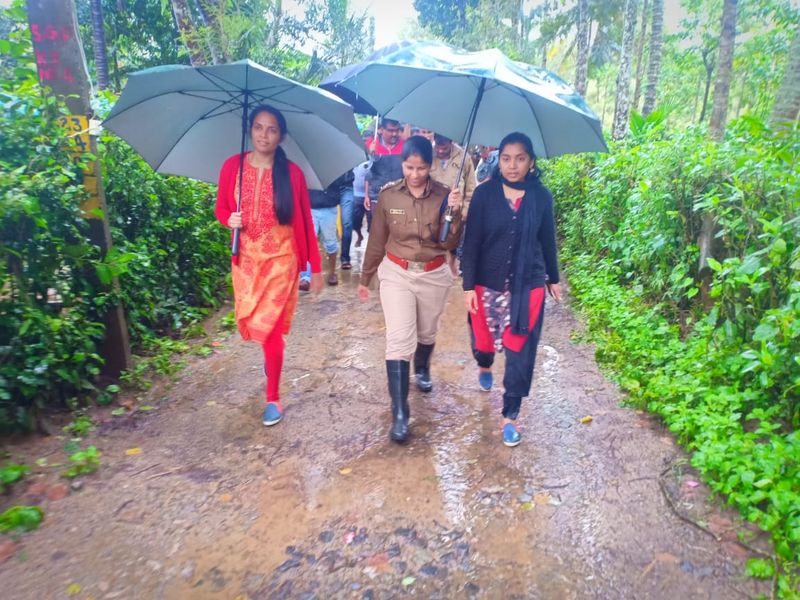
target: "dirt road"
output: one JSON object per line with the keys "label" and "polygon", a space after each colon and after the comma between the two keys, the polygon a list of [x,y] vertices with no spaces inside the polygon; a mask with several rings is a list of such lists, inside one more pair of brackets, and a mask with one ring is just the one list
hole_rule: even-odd
{"label": "dirt road", "polygon": [[[103,467],[63,499],[52,493],[58,478],[44,469],[17,487],[17,501],[39,501],[47,513],[44,526],[21,540],[13,556],[0,565],[0,589],[5,600],[61,598],[124,599],[345,598],[743,598],[769,592],[769,585],[743,576],[747,551],[737,542],[731,514],[709,506],[705,488],[679,465],[683,455],[668,434],[645,415],[619,407],[620,393],[598,372],[591,347],[570,341],[580,327],[566,305],[548,305],[532,397],[522,403],[523,444],[511,450],[500,444],[500,386],[488,394],[478,391],[459,291],[454,287],[434,358],[434,391],[429,395],[411,391],[412,439],[405,447],[388,442],[389,413],[383,359],[383,322],[378,301],[362,306],[355,298],[355,274],[327,291],[317,300],[303,297],[289,342],[283,386],[287,418],[275,428],[262,427],[263,379],[260,348],[229,334],[208,358],[194,358],[169,390],[153,390],[143,403],[157,405],[156,411],[109,419],[88,437],[103,453]],[[7,448],[16,457],[58,456],[65,441],[51,436]],[[502,358],[494,380],[501,382]]]}

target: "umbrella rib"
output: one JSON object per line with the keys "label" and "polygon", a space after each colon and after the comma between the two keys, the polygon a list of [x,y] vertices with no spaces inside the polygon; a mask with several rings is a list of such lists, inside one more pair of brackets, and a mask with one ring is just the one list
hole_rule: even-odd
{"label": "umbrella rib", "polygon": [[[383,110],[384,114],[389,112],[394,109],[409,96],[418,89],[418,86],[411,89],[404,95],[401,98],[394,102],[390,108],[384,111]],[[477,83],[473,80],[477,79],[478,80],[477,84],[478,86],[481,79],[486,79],[479,76],[471,75],[466,75],[466,77],[470,82]],[[464,77],[464,74],[440,73],[437,77],[441,76],[444,77],[452,76],[455,77]]]}
{"label": "umbrella rib", "polygon": [[[173,144],[165,151],[154,170],[158,170],[166,159],[197,122],[230,113],[242,108],[242,105],[236,106],[229,101],[220,106],[215,107],[189,124],[179,136],[177,136]],[[232,106],[231,110],[224,113],[211,114],[215,111],[219,110],[223,106]]]}
{"label": "umbrella rib", "polygon": [[547,148],[546,137],[540,123],[539,118],[534,107],[531,102],[530,98],[523,94],[523,98],[524,97],[530,109],[536,123],[538,129],[541,133],[541,137],[544,150],[544,158],[548,158],[549,154]]}
{"label": "umbrella rib", "polygon": [[[268,99],[285,91],[288,91],[296,87],[296,84],[292,82],[280,82],[279,85],[270,85],[262,87],[248,88],[243,88],[224,78],[217,74],[202,68],[198,68],[198,72],[210,82],[221,90],[233,96],[229,90],[221,86],[215,79],[237,89],[239,94],[247,92],[253,95],[258,94],[261,99]],[[263,90],[276,90],[272,96],[267,96],[263,94]],[[249,64],[246,69],[251,70]]]}
{"label": "umbrella rib", "polygon": [[174,94],[180,95],[186,93],[179,90],[170,90],[165,92],[151,95],[136,102],[135,102],[121,110],[118,113],[111,115],[104,120],[105,123],[112,121],[125,113],[137,107],[142,104],[149,102],[157,98],[167,96]]}

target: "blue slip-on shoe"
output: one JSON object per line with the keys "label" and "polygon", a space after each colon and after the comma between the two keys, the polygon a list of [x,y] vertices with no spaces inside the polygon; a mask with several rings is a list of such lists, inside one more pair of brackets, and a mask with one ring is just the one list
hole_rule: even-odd
{"label": "blue slip-on shoe", "polygon": [[478,380],[481,391],[491,391],[493,384],[493,376],[491,371],[480,371],[479,374]]}
{"label": "blue slip-on shoe", "polygon": [[263,414],[262,421],[265,426],[272,426],[282,421],[283,413],[282,407],[276,402],[268,402],[265,407]]}
{"label": "blue slip-on shoe", "polygon": [[504,425],[503,430],[503,442],[505,446],[509,447],[513,447],[518,445],[521,441],[521,436],[516,427],[513,423],[509,423]]}

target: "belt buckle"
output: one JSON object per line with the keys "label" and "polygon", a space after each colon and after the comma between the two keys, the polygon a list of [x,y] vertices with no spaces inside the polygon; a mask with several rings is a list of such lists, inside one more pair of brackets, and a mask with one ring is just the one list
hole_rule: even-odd
{"label": "belt buckle", "polygon": [[411,272],[420,273],[425,271],[426,262],[408,261],[408,266],[407,270]]}

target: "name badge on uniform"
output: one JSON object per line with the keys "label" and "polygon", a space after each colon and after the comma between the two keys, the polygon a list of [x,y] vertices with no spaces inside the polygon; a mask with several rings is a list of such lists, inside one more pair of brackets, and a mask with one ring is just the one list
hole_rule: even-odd
{"label": "name badge on uniform", "polygon": [[406,213],[405,209],[390,209],[389,212],[390,215],[405,215]]}

